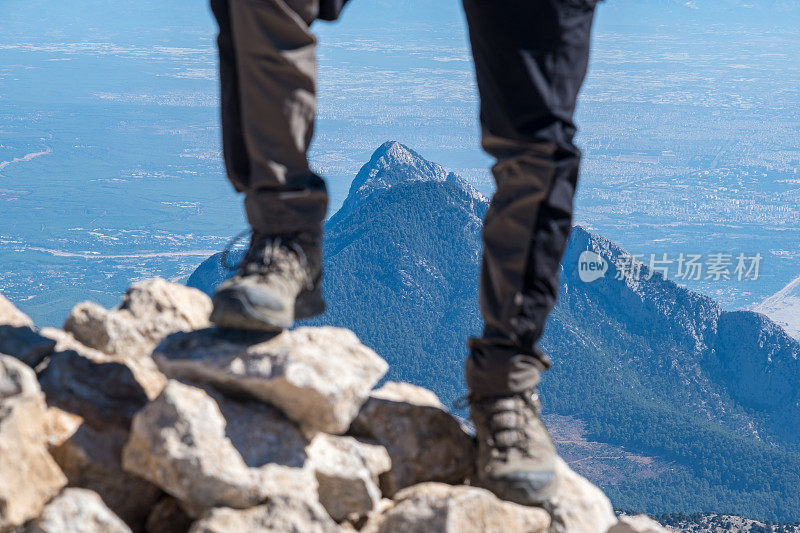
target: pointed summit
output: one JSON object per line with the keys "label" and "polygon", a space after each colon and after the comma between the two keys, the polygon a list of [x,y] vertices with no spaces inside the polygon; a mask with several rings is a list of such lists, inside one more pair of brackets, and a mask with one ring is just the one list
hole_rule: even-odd
{"label": "pointed summit", "polygon": [[369,161],[360,169],[351,186],[349,194],[364,197],[378,190],[385,189],[402,182],[409,181],[447,181],[450,173],[439,165],[428,161],[412,150],[397,141],[387,141],[375,150]]}
{"label": "pointed summit", "polygon": [[369,160],[360,170],[352,182],[347,199],[340,211],[347,212],[354,204],[359,203],[376,192],[387,190],[396,185],[412,182],[449,182],[462,188],[468,192],[471,197],[485,201],[482,195],[468,183],[454,173],[448,171],[442,166],[427,160],[417,153],[397,141],[387,141],[377,148]]}
{"label": "pointed summit", "polygon": [[376,149],[371,159],[379,158],[383,158],[390,161],[411,160],[415,158],[423,159],[419,155],[397,141],[392,140],[384,143]]}

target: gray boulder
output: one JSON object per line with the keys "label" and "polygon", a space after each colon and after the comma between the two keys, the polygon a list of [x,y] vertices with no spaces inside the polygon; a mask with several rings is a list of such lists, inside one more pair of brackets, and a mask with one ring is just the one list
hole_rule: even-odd
{"label": "gray boulder", "polygon": [[165,385],[167,380],[165,376],[160,372],[151,357],[132,357],[116,354],[108,354],[82,344],[69,333],[55,328],[42,328],[40,331],[42,335],[56,342],[54,349],[55,353],[72,351],[89,360],[98,363],[114,362],[123,364],[129,368],[136,380],[150,399],[156,398]]}
{"label": "gray boulder", "polygon": [[89,490],[77,488],[67,488],[47,505],[40,516],[30,523],[25,529],[25,533],[131,533],[130,529],[124,522],[105,506],[99,495]]}
{"label": "gray boulder", "polygon": [[153,348],[169,334],[179,331],[187,331],[207,327],[211,306],[210,299],[200,291],[182,285],[171,283],[159,278],[133,283],[123,297],[119,307],[110,311],[90,301],[77,304],[70,313],[64,325],[64,330],[70,333],[82,344],[105,353],[137,358],[149,356]]}
{"label": "gray boulder", "polygon": [[149,397],[129,366],[123,363],[113,361],[99,362],[87,358],[74,351],[58,352],[52,356],[47,366],[39,375],[41,386],[46,396],[48,405],[79,415],[88,423],[98,429],[114,426],[126,429],[130,426],[133,415],[148,403]]}
{"label": "gray boulder", "polygon": [[341,530],[318,503],[289,498],[274,498],[263,504],[249,509],[243,510],[220,507],[211,509],[191,527],[190,533],[336,533]]}
{"label": "gray boulder", "polygon": [[32,324],[29,318],[16,310],[11,304],[0,295],[0,353],[12,356],[22,361],[29,366],[36,367],[54,350],[55,343],[41,334]]}
{"label": "gray boulder", "polygon": [[32,320],[28,316],[18,309],[6,298],[0,292],[0,325],[5,325],[17,327],[33,327],[34,325]]}
{"label": "gray boulder", "polygon": [[219,506],[246,508],[259,504],[271,496],[286,495],[308,500],[317,500],[317,484],[311,469],[305,467],[307,442],[297,428],[277,411],[264,404],[237,402],[176,381],[170,381],[159,397],[134,416],[130,439],[123,452],[123,465],[126,471],[149,480],[182,502],[186,510],[196,514],[205,508]]}
{"label": "gray boulder", "polygon": [[248,396],[274,405],[310,433],[321,431],[337,434],[345,432],[372,388],[388,369],[387,363],[359,341],[351,331],[333,327],[311,328],[306,327],[277,334],[263,334],[212,329],[171,336],[155,350],[154,357],[162,372],[172,378],[207,383],[222,391]]}
{"label": "gray boulder", "polygon": [[475,447],[471,438],[431,391],[406,383],[388,382],[382,387],[374,391],[359,413],[351,428],[354,435],[372,439],[386,448],[391,458],[392,468],[381,480],[384,493],[389,496],[401,489],[421,482],[432,481],[456,484],[463,482],[472,471],[475,457]]}
{"label": "gray boulder", "polygon": [[64,437],[51,443],[50,452],[68,478],[71,486],[86,488],[99,493],[110,508],[135,530],[141,530],[153,506],[161,496],[161,490],[154,485],[123,470],[121,463],[122,450],[129,437],[129,430],[133,415],[148,403],[148,394],[128,364],[110,360],[109,356],[101,355],[99,361],[87,358],[75,351],[54,353],[39,378],[52,414],[51,420],[66,420],[63,416],[56,417],[56,410],[78,416],[82,422]]}
{"label": "gray boulder", "polygon": [[39,515],[47,501],[56,494],[68,481],[47,450],[46,407],[33,370],[14,358],[0,354],[0,532],[14,528]]}
{"label": "gray boulder", "polygon": [[484,489],[466,486],[454,486],[432,482],[415,485],[399,492],[395,497],[395,504],[379,515],[372,517],[361,531],[365,533],[547,533],[550,522],[549,514],[542,509],[523,506],[503,501]]}
{"label": "gray boulder", "polygon": [[551,533],[605,533],[618,522],[610,502],[603,492],[584,478],[572,470],[562,459],[558,458],[556,465],[556,472],[558,483],[555,493],[547,507],[552,519]]}
{"label": "gray boulder", "polygon": [[369,513],[381,499],[381,492],[379,488],[379,476],[390,469],[391,461],[385,447],[359,441],[352,437],[335,436],[319,433],[307,448],[307,453],[319,486],[319,500],[334,520],[340,522],[349,517],[356,519]]}

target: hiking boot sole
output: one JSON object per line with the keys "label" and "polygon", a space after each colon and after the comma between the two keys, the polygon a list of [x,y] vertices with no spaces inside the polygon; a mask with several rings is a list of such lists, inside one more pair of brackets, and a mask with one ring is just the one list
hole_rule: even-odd
{"label": "hiking boot sole", "polygon": [[221,290],[213,296],[213,310],[209,320],[219,327],[231,329],[251,330],[275,332],[290,328],[293,324],[295,319],[309,318],[320,314],[325,311],[325,303],[319,289],[301,292],[296,299],[294,312],[288,309],[281,308],[277,301],[274,308],[254,305],[248,297],[245,291],[233,289]]}
{"label": "hiking boot sole", "polygon": [[555,472],[519,472],[518,475],[504,478],[476,480],[476,485],[488,490],[503,500],[527,506],[545,507],[555,494],[558,482]]}

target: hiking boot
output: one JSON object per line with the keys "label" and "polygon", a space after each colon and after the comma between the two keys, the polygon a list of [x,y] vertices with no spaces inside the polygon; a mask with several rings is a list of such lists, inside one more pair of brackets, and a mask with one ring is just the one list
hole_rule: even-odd
{"label": "hiking boot", "polygon": [[213,309],[210,320],[218,326],[226,328],[269,331],[277,331],[291,327],[296,319],[306,318],[323,313],[325,306],[320,287],[321,271],[318,240],[309,235],[269,236],[253,234],[249,248],[235,275],[220,285],[213,296]]}
{"label": "hiking boot", "polygon": [[479,399],[470,398],[470,411],[475,425],[478,450],[475,485],[488,489],[501,499],[524,505],[543,506],[553,494],[556,485],[555,464],[557,455],[551,438],[540,417],[541,405],[534,388],[525,392],[512,395]]}

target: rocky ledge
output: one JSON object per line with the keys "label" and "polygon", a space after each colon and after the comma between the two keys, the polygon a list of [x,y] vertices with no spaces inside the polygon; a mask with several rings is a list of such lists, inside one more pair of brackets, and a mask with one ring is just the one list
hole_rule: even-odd
{"label": "rocky ledge", "polygon": [[475,451],[472,437],[431,391],[406,383],[387,382],[375,390],[388,365],[350,331],[336,328],[300,328],[274,335],[216,330],[207,322],[211,301],[200,291],[156,279],[134,284],[113,311],[85,301],[72,310],[62,329],[36,328],[31,320],[0,295],[0,531],[61,533],[168,532],[218,533],[229,532],[467,532],[588,533],[663,532],[662,527],[643,516],[617,519],[605,495],[561,461],[559,491],[545,509],[517,506],[469,484]]}

